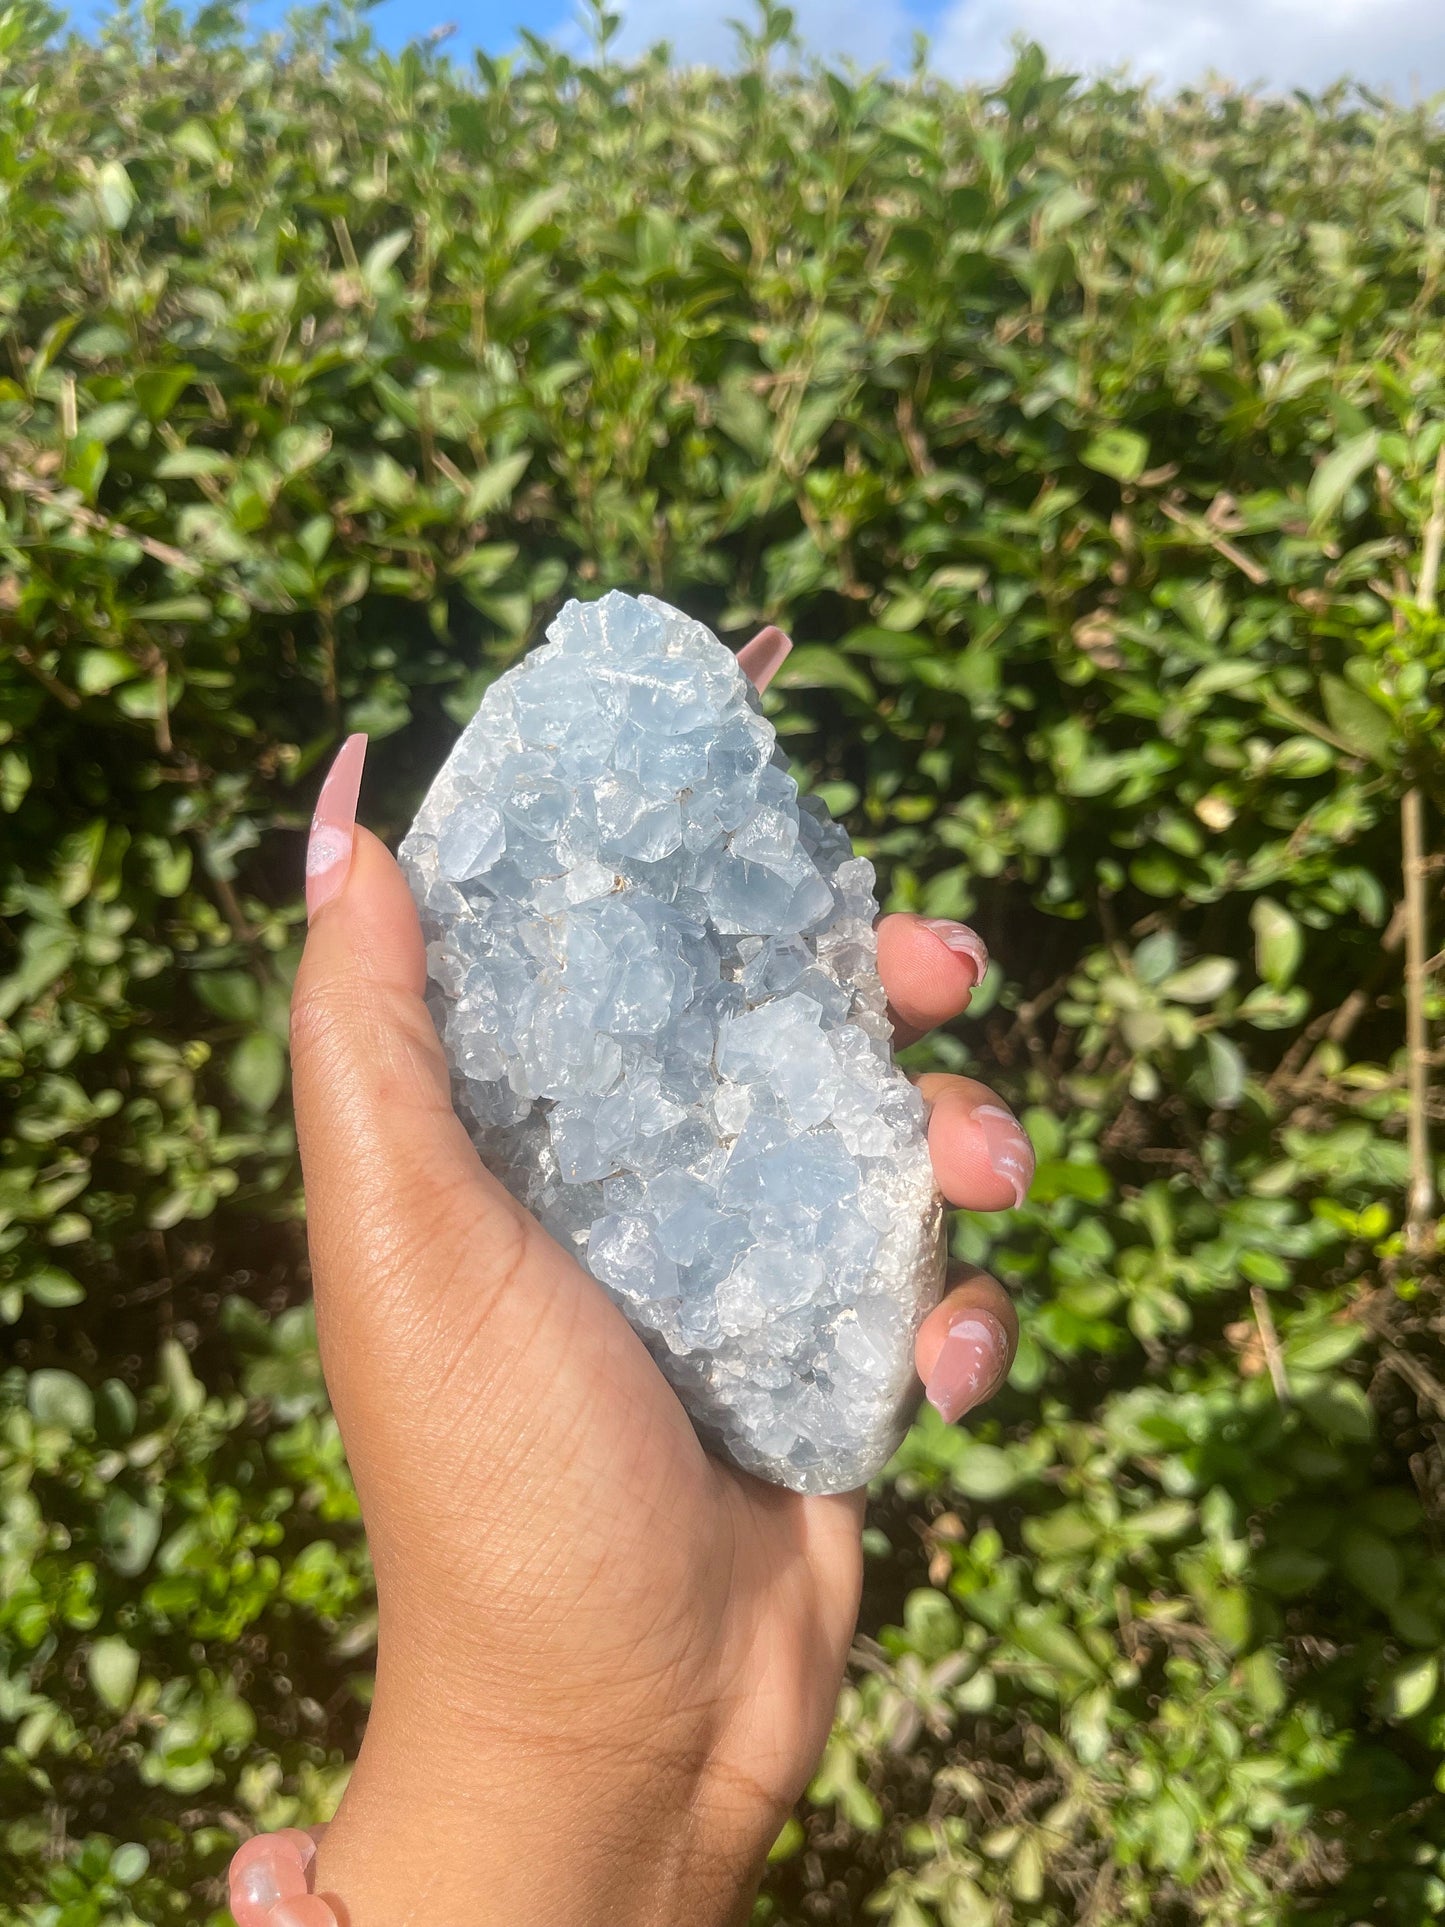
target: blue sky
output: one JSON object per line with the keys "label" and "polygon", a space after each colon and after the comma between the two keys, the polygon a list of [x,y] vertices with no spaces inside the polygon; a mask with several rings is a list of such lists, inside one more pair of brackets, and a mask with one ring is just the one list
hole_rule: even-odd
{"label": "blue sky", "polygon": [[[913,33],[920,27],[930,33],[935,68],[952,79],[991,77],[1006,64],[1013,35],[1024,34],[1041,42],[1060,64],[1080,72],[1128,66],[1172,85],[1197,80],[1212,72],[1243,83],[1315,88],[1346,75],[1392,91],[1403,99],[1445,91],[1445,0],[1088,0],[860,0],[791,0],[805,44],[826,58],[899,68],[907,63]],[[518,27],[580,43],[572,0],[384,0],[372,16],[377,35],[394,46],[448,22],[457,24],[450,45],[460,54],[477,45],[499,53],[515,46]],[[749,0],[612,0],[624,18],[619,50],[630,54],[666,37],[680,60],[726,62],[733,44],[726,19],[753,11]],[[284,15],[287,0],[257,0],[251,17],[269,25]],[[76,18],[93,17],[94,0],[76,7]]]}

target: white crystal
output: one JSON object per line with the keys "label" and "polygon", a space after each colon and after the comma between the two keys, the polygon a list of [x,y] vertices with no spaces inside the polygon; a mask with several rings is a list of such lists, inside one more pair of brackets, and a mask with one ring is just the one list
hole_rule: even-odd
{"label": "white crystal", "polygon": [[800,1491],[849,1490],[878,1471],[898,1442],[915,1392],[912,1339],[941,1282],[940,1217],[918,1096],[894,1065],[873,940],[873,871],[815,798],[801,796],[737,661],[704,626],[654,598],[614,594],[564,607],[541,646],[493,685],[433,785],[399,853],[424,918],[432,1003],[454,1074],[454,1099],[485,1161],[601,1283],[642,1336],[709,1444],[748,1471]]}

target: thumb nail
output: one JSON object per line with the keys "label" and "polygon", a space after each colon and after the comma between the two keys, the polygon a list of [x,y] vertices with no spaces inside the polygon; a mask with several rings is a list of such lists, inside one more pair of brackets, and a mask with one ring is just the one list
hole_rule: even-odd
{"label": "thumb nail", "polygon": [[329,770],[316,805],[309,834],[306,858],[306,898],[308,921],[343,888],[350,868],[355,840],[355,826],[359,791],[368,740],[364,734],[354,734],[346,740]]}

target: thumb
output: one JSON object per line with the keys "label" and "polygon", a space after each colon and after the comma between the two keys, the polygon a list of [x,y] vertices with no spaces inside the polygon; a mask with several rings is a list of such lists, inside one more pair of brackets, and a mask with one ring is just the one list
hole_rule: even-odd
{"label": "thumb", "polygon": [[[446,1061],[424,998],[426,950],[407,882],[385,846],[353,821],[365,738],[352,737],[339,756],[318,805],[308,866],[311,922],[293,994],[291,1025],[294,1093],[320,1336],[332,1396],[340,1415],[406,1390],[379,1363],[447,1374],[484,1322],[491,1366],[521,1343],[519,1294],[508,1289],[549,1244],[532,1219],[484,1167],[452,1107]],[[464,1322],[450,1314],[464,1304]]]}

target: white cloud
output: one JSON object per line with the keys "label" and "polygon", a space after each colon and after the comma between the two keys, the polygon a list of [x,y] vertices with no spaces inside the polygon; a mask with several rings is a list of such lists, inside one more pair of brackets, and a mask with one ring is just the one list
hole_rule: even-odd
{"label": "white cloud", "polygon": [[[901,67],[907,63],[911,35],[917,24],[905,0],[790,0],[805,49],[834,62],[850,57],[862,67]],[[740,17],[752,28],[758,18],[751,0],[622,0],[623,25],[614,46],[629,58],[663,39],[670,43],[677,61],[730,67],[735,64],[737,42],[727,19]]]}
{"label": "white cloud", "polygon": [[[849,57],[863,67],[906,68],[914,29],[928,22],[936,70],[953,78],[995,77],[1007,64],[1014,35],[1037,39],[1059,65],[1086,73],[1126,66],[1171,85],[1200,80],[1212,71],[1242,83],[1320,88],[1345,75],[1391,90],[1402,98],[1445,90],[1445,0],[1090,0],[949,0],[940,10],[936,0],[791,0],[806,49],[835,63]],[[752,0],[615,0],[624,19],[616,47],[629,57],[664,39],[680,62],[732,66],[737,56],[729,16],[756,20]]]}
{"label": "white cloud", "polygon": [[1345,75],[1391,90],[1404,99],[1445,89],[1445,9],[1440,0],[1095,0],[1085,7],[1076,0],[955,0],[934,32],[933,64],[950,77],[995,76],[1008,62],[1010,37],[1020,33],[1040,42],[1059,65],[1086,73],[1127,65],[1171,84],[1200,80],[1211,70],[1240,82],[1318,89]]}

